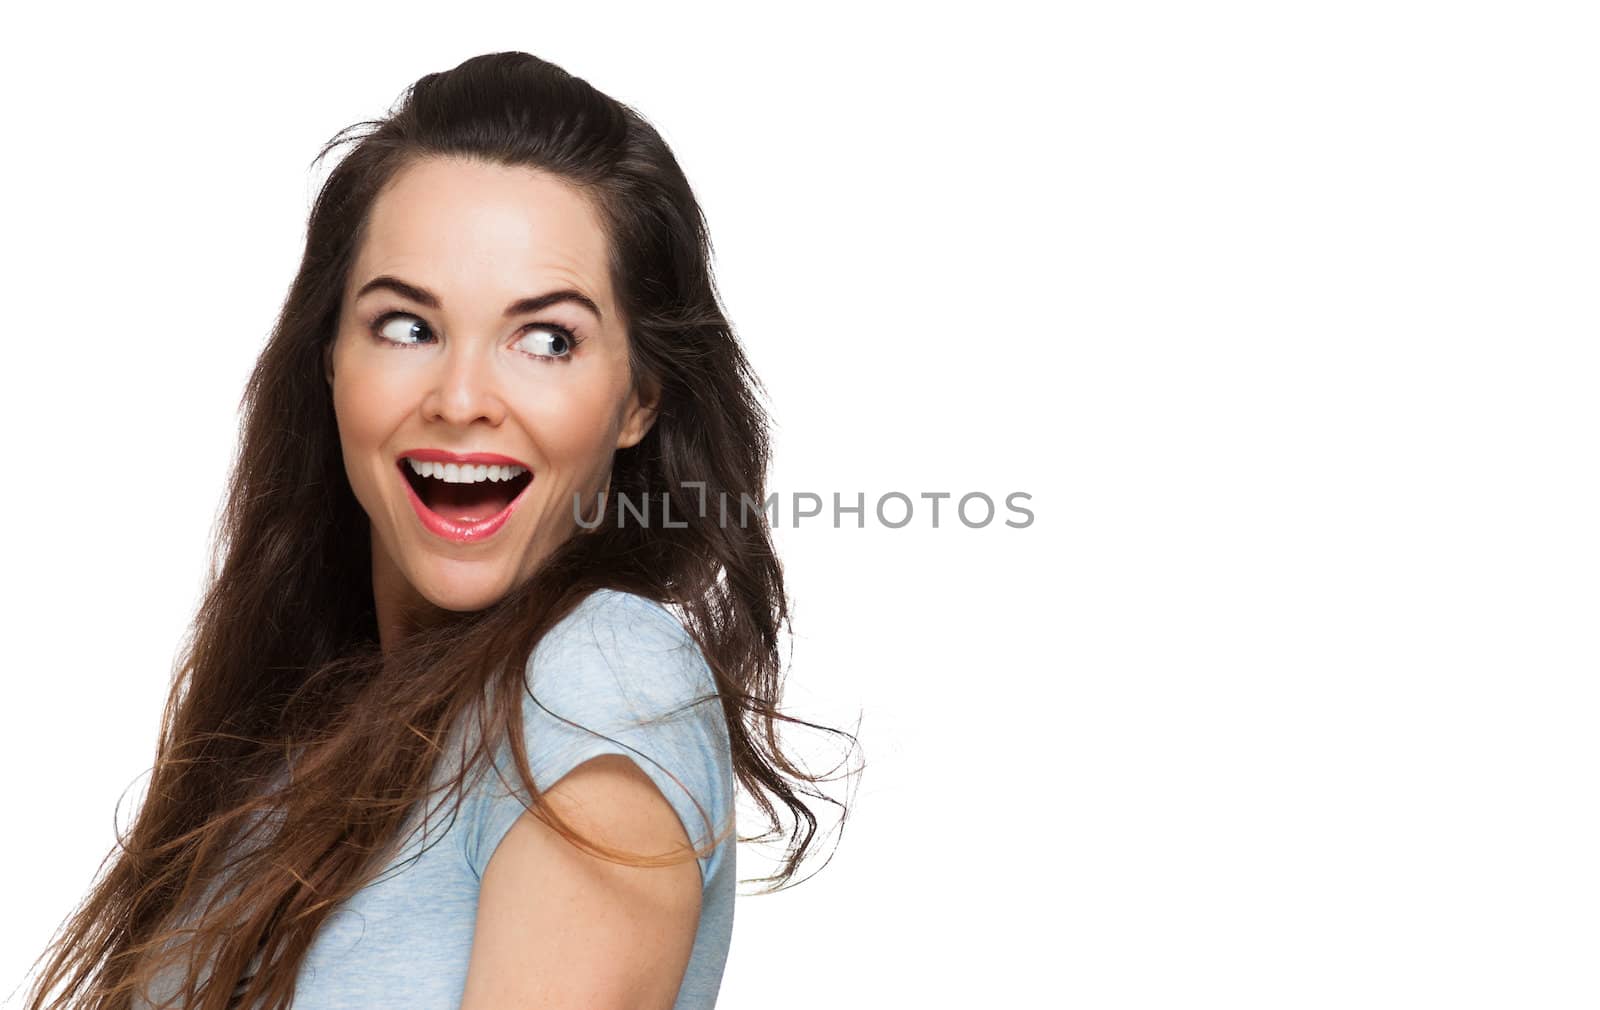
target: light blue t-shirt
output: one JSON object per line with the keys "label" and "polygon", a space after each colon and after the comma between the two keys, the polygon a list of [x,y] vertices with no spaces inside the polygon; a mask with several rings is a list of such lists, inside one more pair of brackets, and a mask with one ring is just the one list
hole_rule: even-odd
{"label": "light blue t-shirt", "polygon": [[[670,611],[645,597],[608,589],[594,592],[545,635],[530,658],[527,677],[534,697],[523,694],[526,747],[536,786],[545,790],[582,762],[605,753],[628,756],[655,782],[697,845],[709,840],[733,813],[734,780],[727,729],[713,678],[696,643]],[[482,876],[499,842],[526,809],[504,784],[517,782],[507,745],[499,750],[504,779],[486,775],[465,795],[457,818],[435,811],[421,833],[415,816],[407,829],[413,837],[375,880],[329,916],[317,935],[298,973],[295,1010],[348,1010],[401,1006],[410,1010],[457,1010],[464,990]],[[690,959],[674,1010],[707,1010],[715,1005],[731,937],[736,883],[736,840],[731,832],[709,857],[701,857],[702,908]],[[714,696],[687,708],[682,707],[702,696]]]}

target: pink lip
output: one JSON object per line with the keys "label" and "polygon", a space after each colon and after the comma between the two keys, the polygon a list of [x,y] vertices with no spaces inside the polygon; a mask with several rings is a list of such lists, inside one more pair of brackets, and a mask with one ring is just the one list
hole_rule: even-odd
{"label": "pink lip", "polygon": [[420,500],[404,471],[406,455],[424,462],[464,463],[487,465],[525,465],[507,457],[489,453],[457,454],[434,450],[418,450],[404,454],[398,463],[400,480],[409,500],[421,523],[430,532],[444,539],[458,543],[469,543],[483,541],[494,535],[505,525],[532,485],[532,480],[498,513],[476,523],[463,523],[451,520],[431,510]]}
{"label": "pink lip", "polygon": [[422,462],[430,462],[484,465],[513,465],[532,470],[529,465],[517,459],[494,453],[456,453],[443,450],[421,448],[406,451],[400,454],[402,463],[407,456]]}

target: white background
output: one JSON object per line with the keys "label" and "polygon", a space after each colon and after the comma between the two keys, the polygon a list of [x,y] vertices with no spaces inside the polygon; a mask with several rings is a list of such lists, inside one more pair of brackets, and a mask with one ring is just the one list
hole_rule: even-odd
{"label": "white background", "polygon": [[726,305],[772,395],[776,491],[1032,494],[1033,526],[972,529],[922,512],[903,530],[786,523],[779,540],[796,603],[790,701],[800,716],[859,730],[867,767],[833,862],[792,892],[739,899],[723,1007],[1593,1007],[1600,998],[1600,815],[1597,811],[1597,229],[1596,32],[1577,4],[1347,3],[964,7],[449,4],[59,8],[6,14],[0,82],[5,150],[5,587],[5,823],[0,860],[0,997],[11,992],[111,846],[114,805],[149,766],[171,667],[199,594],[236,430],[238,397],[298,263],[317,146],[346,124],[381,115],[413,79],[485,51],[530,50],[642,110],[671,143],[707,211]]}

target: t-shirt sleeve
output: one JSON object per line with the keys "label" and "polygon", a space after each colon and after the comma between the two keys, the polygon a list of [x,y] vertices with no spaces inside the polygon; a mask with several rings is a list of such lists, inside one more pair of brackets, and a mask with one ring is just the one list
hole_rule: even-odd
{"label": "t-shirt sleeve", "polygon": [[[525,744],[536,787],[544,791],[583,762],[600,755],[617,754],[631,759],[655,784],[678,815],[690,840],[699,847],[719,835],[733,815],[734,778],[726,723],[714,679],[700,649],[678,619],[656,602],[631,593],[601,589],[590,595],[544,636],[529,659],[522,705]],[[467,861],[480,879],[502,837],[528,808],[512,789],[518,781],[508,746],[502,744],[496,755],[501,774],[489,773],[478,787],[465,844]],[[731,829],[712,855],[699,858],[703,887],[717,869],[734,841]]]}

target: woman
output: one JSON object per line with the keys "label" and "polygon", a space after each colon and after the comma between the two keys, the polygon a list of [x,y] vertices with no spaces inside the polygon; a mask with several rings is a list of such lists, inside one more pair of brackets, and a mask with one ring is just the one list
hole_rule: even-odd
{"label": "woman", "polygon": [[832,802],[778,747],[780,676],[777,633],[788,617],[783,578],[761,510],[716,509],[719,500],[763,502],[768,446],[758,387],[714,293],[704,218],[661,136],[632,110],[535,56],[501,52],[419,79],[391,117],[342,131],[319,156],[356,137],[314,202],[302,264],[247,390],[242,438],[209,586],[170,699],[147,799],[93,891],[53,944],[28,1006],[322,1007],[326,1006],[684,1008],[714,1005],[731,932],[735,871],[734,782],[743,784],[779,834],[778,802],[796,818],[776,887],[789,882],[812,842],[816,823],[800,794]]}

